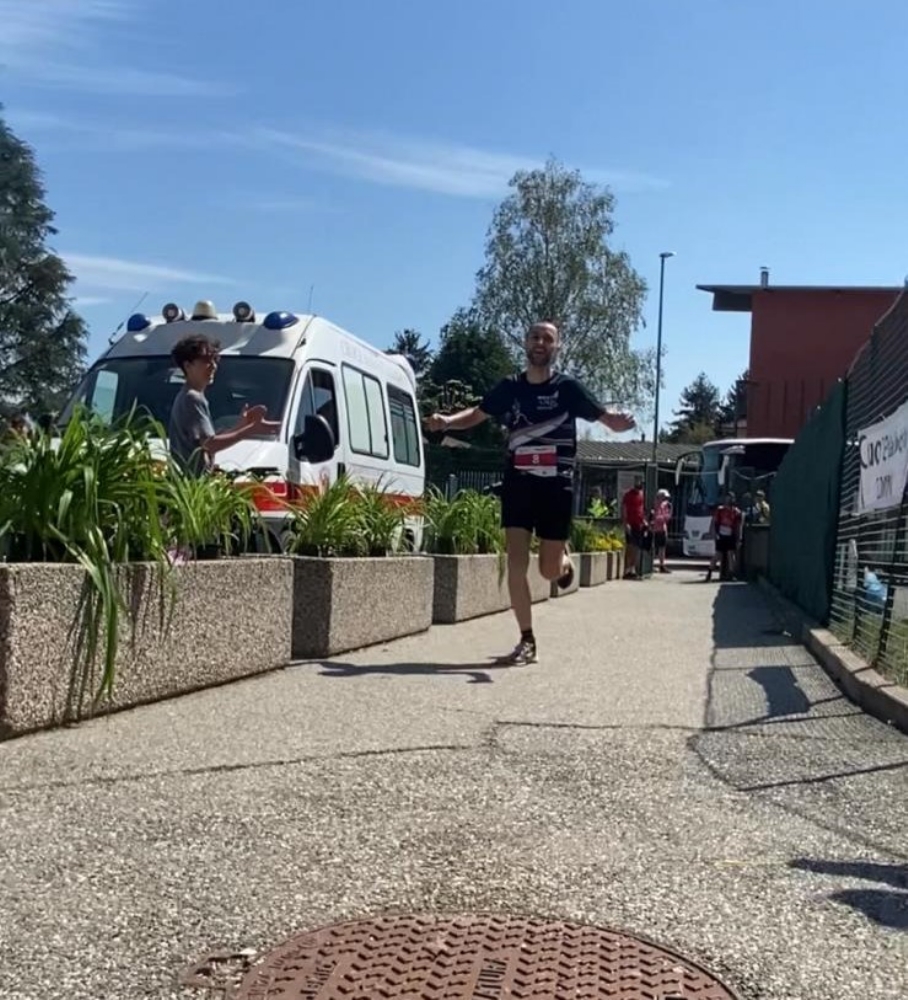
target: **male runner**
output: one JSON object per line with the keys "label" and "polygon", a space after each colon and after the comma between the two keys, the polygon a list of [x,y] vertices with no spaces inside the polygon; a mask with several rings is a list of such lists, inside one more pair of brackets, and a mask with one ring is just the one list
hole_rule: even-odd
{"label": "male runner", "polygon": [[527,368],[519,374],[502,380],[487,393],[479,405],[452,415],[433,414],[427,421],[429,431],[467,430],[494,416],[508,429],[507,464],[502,483],[502,521],[506,536],[509,592],[521,639],[511,654],[500,661],[515,664],[537,663],[538,656],[532,624],[532,607],[528,576],[531,537],[534,531],[539,539],[539,566],[542,576],[566,588],[572,581],[574,569],[567,552],[573,512],[573,477],[576,449],[576,420],[598,421],[619,433],[634,427],[633,417],[608,412],[578,380],[553,370],[560,341],[559,329],[551,322],[534,323],[526,337]]}

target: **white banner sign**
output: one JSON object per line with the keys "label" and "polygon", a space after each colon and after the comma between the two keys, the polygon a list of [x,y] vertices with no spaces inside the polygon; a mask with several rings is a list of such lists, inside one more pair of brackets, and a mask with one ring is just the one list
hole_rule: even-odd
{"label": "white banner sign", "polygon": [[887,418],[860,432],[858,438],[861,465],[858,507],[858,514],[891,508],[901,503],[908,478],[908,401]]}

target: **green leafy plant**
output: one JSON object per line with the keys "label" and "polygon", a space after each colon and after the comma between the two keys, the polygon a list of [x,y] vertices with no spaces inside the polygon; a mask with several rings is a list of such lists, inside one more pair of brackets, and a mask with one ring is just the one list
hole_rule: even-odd
{"label": "green leafy plant", "polygon": [[196,480],[185,475],[155,444],[166,436],[162,427],[132,412],[111,426],[81,410],[66,424],[57,440],[42,431],[11,441],[0,459],[0,552],[6,562],[58,562],[79,564],[85,572],[86,582],[77,616],[70,709],[79,712],[96,667],[100,663],[100,681],[94,697],[96,702],[113,689],[122,620],[135,612],[136,595],[129,590],[136,581],[122,573],[125,564],[151,563],[157,566],[164,609],[165,586],[170,587],[171,552],[179,546],[196,551],[208,543],[230,548],[240,544],[258,517],[250,493],[215,475]]}
{"label": "green leafy plant", "polygon": [[314,493],[301,505],[287,508],[291,518],[289,549],[293,554],[322,557],[361,555],[365,553],[361,510],[357,505],[358,496],[348,477],[342,476],[318,493]]}
{"label": "green leafy plant", "polygon": [[175,543],[182,550],[190,549],[197,558],[238,553],[246,548],[257,524],[258,516],[254,501],[256,483],[236,483],[232,478],[219,474],[197,477],[185,473],[174,465],[169,468],[165,481],[165,504],[168,511],[168,523]]}
{"label": "green leafy plant", "polygon": [[439,554],[460,555],[501,553],[504,549],[504,534],[500,524],[500,504],[497,498],[466,490],[461,491],[449,500],[438,489],[431,489],[427,496],[425,506],[425,546],[427,551]]}
{"label": "green leafy plant", "polygon": [[591,500],[588,510],[588,516],[594,519],[601,519],[610,518],[614,516],[615,503],[608,503],[600,498],[596,497]]}
{"label": "green leafy plant", "polygon": [[392,500],[380,484],[370,484],[359,489],[356,504],[365,553],[370,556],[385,556],[398,550],[402,542],[405,517],[404,508]]}
{"label": "green leafy plant", "polygon": [[147,438],[132,431],[127,420],[110,429],[98,420],[82,415],[68,423],[58,442],[40,432],[12,444],[0,465],[0,536],[6,561],[74,562],[86,570],[87,588],[81,605],[81,631],[76,668],[82,691],[100,653],[103,669],[97,698],[112,690],[121,616],[128,608],[117,577],[118,566],[128,562],[151,561],[166,567],[170,535],[162,515],[166,507],[165,476]]}
{"label": "green leafy plant", "polygon": [[578,518],[573,521],[571,530],[570,545],[574,552],[590,552],[597,551],[597,545],[602,533],[587,520]]}
{"label": "green leafy plant", "polygon": [[606,533],[606,537],[608,538],[613,551],[623,551],[625,547],[625,533],[623,529],[619,528],[613,528]]}

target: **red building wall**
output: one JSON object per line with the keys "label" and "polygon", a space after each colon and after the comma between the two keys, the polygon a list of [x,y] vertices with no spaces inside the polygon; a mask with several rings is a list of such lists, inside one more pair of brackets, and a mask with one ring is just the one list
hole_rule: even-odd
{"label": "red building wall", "polygon": [[821,403],[836,380],[845,375],[857,352],[868,338],[875,324],[894,302],[899,292],[887,290],[774,290],[770,287],[753,292],[747,420],[747,436],[794,437],[814,408]]}

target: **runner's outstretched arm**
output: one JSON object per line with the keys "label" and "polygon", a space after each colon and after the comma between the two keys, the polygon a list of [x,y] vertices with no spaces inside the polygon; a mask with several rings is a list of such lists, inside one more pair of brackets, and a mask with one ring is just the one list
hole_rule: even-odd
{"label": "runner's outstretched arm", "polygon": [[448,430],[467,430],[477,426],[487,420],[489,415],[478,406],[474,406],[463,410],[453,415],[444,415],[436,413],[427,418],[427,426],[429,430],[434,432]]}
{"label": "runner's outstretched arm", "polygon": [[599,422],[617,434],[633,429],[637,425],[632,415],[621,412],[616,412],[597,400],[591,391],[582,382],[571,380],[571,409],[575,417],[591,422]]}

